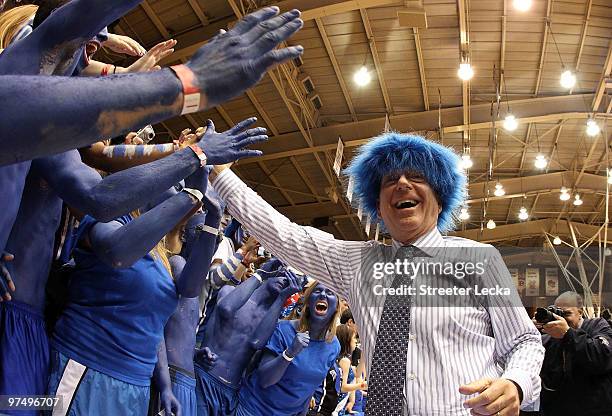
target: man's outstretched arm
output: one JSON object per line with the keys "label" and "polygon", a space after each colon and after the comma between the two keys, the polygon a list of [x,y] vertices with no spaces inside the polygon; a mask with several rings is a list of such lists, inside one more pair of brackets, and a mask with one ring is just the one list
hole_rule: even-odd
{"label": "man's outstretched arm", "polygon": [[344,297],[347,297],[350,280],[356,276],[360,264],[362,251],[368,243],[360,241],[346,241],[336,240],[333,235],[312,227],[300,226],[284,216],[259,196],[243,182],[227,167],[215,166],[216,175],[212,181],[214,187],[227,204],[227,210],[235,218],[268,250],[285,263],[320,281]]}
{"label": "man's outstretched arm", "polygon": [[212,107],[240,94],[257,83],[269,68],[300,55],[304,51],[300,45],[276,50],[277,45],[286,40],[304,25],[296,9],[276,17],[279,8],[267,7],[245,17],[230,30],[217,36],[198,50],[187,64],[151,73],[143,73],[84,79],[56,77],[0,75],[0,99],[5,109],[0,120],[0,144],[5,151],[0,154],[0,166],[23,161],[88,145],[102,137],[113,137],[171,117]]}

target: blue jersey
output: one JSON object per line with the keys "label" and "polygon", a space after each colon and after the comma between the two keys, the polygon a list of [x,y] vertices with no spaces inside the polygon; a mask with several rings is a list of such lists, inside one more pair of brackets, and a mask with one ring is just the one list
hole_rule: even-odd
{"label": "blue jersey", "polygon": [[[340,345],[336,337],[329,343],[324,340],[317,340],[311,339],[309,345],[298,354],[290,364],[279,382],[265,389],[260,387],[257,370],[250,374],[246,379],[239,396],[240,405],[254,415],[281,416],[300,414],[305,410],[315,390],[325,378],[328,371],[333,364],[340,351]],[[273,334],[267,344],[266,349],[278,355],[282,354],[293,342],[297,332],[291,321],[279,321]]]}
{"label": "blue jersey", "polygon": [[[164,325],[177,306],[178,298],[172,278],[161,263],[148,254],[128,268],[117,269],[104,264],[93,252],[78,248],[74,252],[76,267],[71,275],[67,306],[56,324],[51,344],[63,354],[86,366],[125,382],[148,387],[157,359],[157,347],[162,337]],[[76,241],[82,240],[97,221],[88,216],[83,219],[78,229]],[[124,224],[132,220],[130,216],[123,216],[116,220]]]}

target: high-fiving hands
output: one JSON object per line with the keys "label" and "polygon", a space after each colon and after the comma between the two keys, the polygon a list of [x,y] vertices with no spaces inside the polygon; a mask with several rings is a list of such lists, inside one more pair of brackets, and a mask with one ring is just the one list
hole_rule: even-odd
{"label": "high-fiving hands", "polygon": [[249,150],[244,148],[248,146],[268,139],[266,128],[259,127],[251,129],[246,129],[256,122],[256,118],[252,117],[238,123],[227,131],[219,133],[215,131],[215,127],[213,121],[208,119],[206,130],[201,139],[197,144],[207,156],[207,164],[212,165],[217,165],[235,161],[242,158],[260,156],[263,152],[256,150]]}

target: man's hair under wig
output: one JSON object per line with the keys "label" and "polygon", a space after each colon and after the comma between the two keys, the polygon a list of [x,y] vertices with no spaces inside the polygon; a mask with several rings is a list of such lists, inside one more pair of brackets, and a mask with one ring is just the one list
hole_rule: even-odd
{"label": "man's hair under wig", "polygon": [[466,189],[466,177],[460,165],[460,159],[456,152],[452,149],[428,140],[421,136],[394,132],[389,132],[376,137],[366,144],[360,147],[356,155],[344,172],[352,178],[354,183],[353,188],[356,203],[362,202],[365,214],[369,216],[373,223],[382,222],[377,216],[377,204],[379,196],[382,178],[389,173],[412,171],[420,173],[426,180],[436,195],[442,209],[437,222],[437,226],[440,232],[447,232],[453,229],[456,221],[456,212],[464,202],[467,194]]}

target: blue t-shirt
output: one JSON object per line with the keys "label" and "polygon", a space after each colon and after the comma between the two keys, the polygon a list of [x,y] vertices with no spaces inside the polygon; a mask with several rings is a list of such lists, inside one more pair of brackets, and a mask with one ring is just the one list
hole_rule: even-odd
{"label": "blue t-shirt", "polygon": [[[304,348],[292,361],[279,382],[267,388],[262,388],[259,383],[257,371],[252,372],[245,380],[239,396],[240,404],[244,409],[255,415],[278,416],[285,416],[301,414],[305,409],[315,390],[325,378],[329,369],[333,364],[340,351],[340,345],[336,337],[329,344],[324,340],[310,340],[308,347]],[[273,334],[267,344],[266,349],[279,355],[291,345],[297,333],[292,321],[279,321]]]}
{"label": "blue t-shirt", "polygon": [[[68,291],[68,304],[57,322],[51,341],[54,348],[83,365],[128,383],[148,387],[157,359],[157,347],[162,337],[164,325],[177,306],[178,298],[173,280],[161,262],[155,260],[149,253],[128,268],[116,269],[105,264],[92,252],[80,248],[74,250],[75,268],[71,276]],[[80,224],[75,241],[82,239],[97,221],[87,215]],[[115,220],[125,224],[131,221],[131,216],[124,216]]]}

